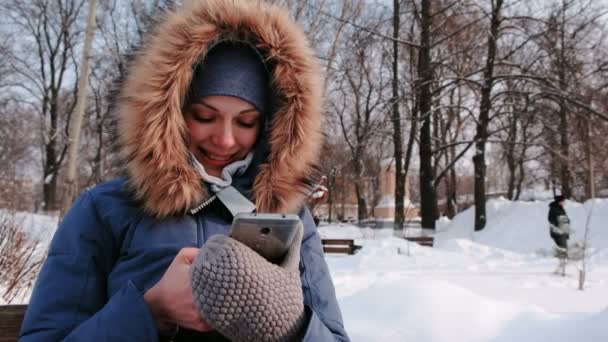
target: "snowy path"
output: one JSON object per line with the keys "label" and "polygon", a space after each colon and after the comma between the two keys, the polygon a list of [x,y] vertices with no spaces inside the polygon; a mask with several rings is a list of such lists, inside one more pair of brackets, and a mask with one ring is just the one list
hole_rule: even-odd
{"label": "snowy path", "polygon": [[410,256],[404,255],[408,246],[404,240],[385,236],[373,240],[363,239],[357,240],[365,247],[355,256],[327,256],[347,328],[354,341],[538,341],[608,341],[608,295],[608,258],[592,259],[585,291],[578,291],[577,266],[570,264],[566,278],[551,274],[557,264],[554,259],[532,254],[525,255],[477,244],[468,240],[455,240],[442,248],[428,248],[410,244]]}

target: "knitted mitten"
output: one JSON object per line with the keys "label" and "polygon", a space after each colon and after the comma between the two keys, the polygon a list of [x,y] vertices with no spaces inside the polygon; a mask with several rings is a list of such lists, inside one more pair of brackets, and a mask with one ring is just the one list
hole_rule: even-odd
{"label": "knitted mitten", "polygon": [[202,247],[191,269],[191,282],[195,302],[199,310],[210,325],[223,335],[233,341],[294,341],[303,333],[306,318],[303,303],[303,297],[298,267],[303,228],[300,223],[297,235],[283,262],[279,265],[272,264],[245,245],[229,237],[222,235],[212,236]]}

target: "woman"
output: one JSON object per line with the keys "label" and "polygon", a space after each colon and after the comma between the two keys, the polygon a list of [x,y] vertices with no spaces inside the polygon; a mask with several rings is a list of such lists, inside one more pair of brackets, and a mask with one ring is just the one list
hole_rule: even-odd
{"label": "woman", "polygon": [[[120,89],[116,105],[121,151],[125,158],[128,176],[102,184],[84,193],[75,203],[56,232],[33,293],[21,332],[21,341],[81,340],[146,341],[164,340],[222,341],[240,336],[231,334],[225,326],[237,327],[244,322],[219,322],[199,290],[194,270],[217,250],[208,246],[235,246],[235,241],[227,238],[232,216],[232,204],[218,197],[224,189],[233,188],[255,203],[258,212],[299,212],[304,227],[296,268],[300,302],[289,334],[275,337],[253,336],[255,340],[347,341],[335,293],[310,212],[301,208],[320,147],[321,103],[320,78],[315,59],[303,33],[290,19],[286,10],[258,1],[214,0],[210,1],[189,1],[166,17],[145,41],[143,48],[131,64],[128,74]],[[271,298],[261,298],[263,302],[273,303]]]}

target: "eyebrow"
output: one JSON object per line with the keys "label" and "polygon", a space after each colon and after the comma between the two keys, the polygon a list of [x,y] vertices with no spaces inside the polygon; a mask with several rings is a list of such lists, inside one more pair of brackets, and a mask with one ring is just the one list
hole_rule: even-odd
{"label": "eyebrow", "polygon": [[[222,112],[213,106],[207,103],[203,100],[199,100],[201,101],[196,102],[214,111],[220,113],[218,112]],[[257,112],[257,110],[255,107],[251,107],[251,108],[240,111],[238,114],[242,114],[250,112]]]}

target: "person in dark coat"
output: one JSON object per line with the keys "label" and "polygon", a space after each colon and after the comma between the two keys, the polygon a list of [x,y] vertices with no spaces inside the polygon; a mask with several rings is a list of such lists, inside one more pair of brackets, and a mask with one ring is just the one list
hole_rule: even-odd
{"label": "person in dark coat", "polygon": [[556,245],[556,256],[561,260],[555,273],[560,273],[565,274],[566,261],[568,257],[568,243],[570,232],[570,221],[564,208],[565,197],[561,195],[554,196],[554,201],[549,204],[549,209],[548,218],[550,229],[550,235]]}
{"label": "person in dark coat", "polygon": [[[237,338],[227,333],[252,322],[235,318],[240,313],[266,308],[271,311],[284,303],[275,301],[273,289],[286,288],[293,318],[284,336],[247,337],[256,340],[349,341],[313,217],[303,204],[313,177],[321,145],[322,100],[321,77],[315,55],[301,29],[293,22],[287,10],[260,0],[185,0],[184,5],[167,14],[144,41],[119,89],[114,112],[117,118],[119,144],[127,176],[98,185],[82,194],[65,216],[53,238],[47,258],[37,279],[20,333],[20,341],[225,341]],[[227,189],[233,189],[260,213],[298,213],[302,221],[301,242],[295,245],[292,263],[296,278],[274,283],[244,283],[250,275],[217,271],[230,281],[213,302],[201,297],[207,279],[195,279],[196,274],[209,274],[209,269],[195,269],[229,256],[249,255],[246,247],[228,237],[235,205],[221,195]],[[236,290],[263,290],[253,303],[233,303],[235,312],[219,312],[211,303],[222,303],[221,295]],[[267,269],[274,267],[274,278],[290,273],[256,258]],[[241,265],[240,260],[227,260],[227,265]],[[270,315],[261,319],[284,319]],[[246,327],[255,333],[256,325]]]}
{"label": "person in dark coat", "polygon": [[550,225],[550,236],[558,247],[567,249],[568,245],[567,244],[570,232],[570,222],[563,205],[565,201],[565,197],[560,195],[554,196],[554,201],[549,204],[548,220]]}

